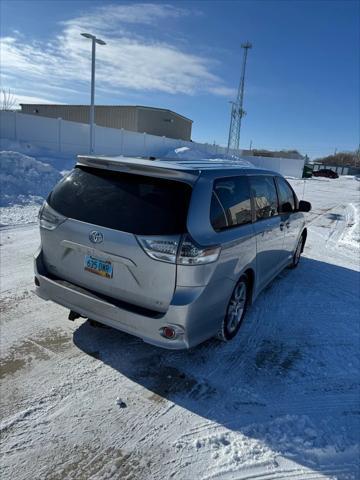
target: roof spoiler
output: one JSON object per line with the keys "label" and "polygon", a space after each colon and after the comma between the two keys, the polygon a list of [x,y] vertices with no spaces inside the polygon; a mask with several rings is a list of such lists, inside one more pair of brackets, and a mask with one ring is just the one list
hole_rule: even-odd
{"label": "roof spoiler", "polygon": [[167,162],[162,162],[155,159],[155,157],[148,158],[138,157],[103,157],[87,155],[78,155],[77,165],[87,166],[89,167],[141,175],[184,181],[191,184],[195,183],[201,171],[192,170],[188,170],[181,168],[178,169]]}

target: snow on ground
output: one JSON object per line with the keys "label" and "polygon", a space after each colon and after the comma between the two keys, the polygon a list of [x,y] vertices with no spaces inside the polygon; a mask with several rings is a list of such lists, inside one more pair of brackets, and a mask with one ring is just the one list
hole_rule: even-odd
{"label": "snow on ground", "polygon": [[31,144],[27,142],[21,142],[0,138],[0,150],[5,151],[19,152],[20,153],[33,158],[43,163],[49,164],[58,171],[65,170],[70,170],[74,165],[76,161],[76,155],[65,152],[57,152],[51,149],[48,149]]}
{"label": "snow on ground", "polygon": [[61,174],[50,165],[36,160],[33,158],[17,152],[7,151],[0,151],[0,183],[1,187],[0,200],[1,207],[15,202],[22,203],[23,199],[27,200],[27,197],[36,195],[40,197],[45,197],[53,187],[61,178]]}
{"label": "snow on ground", "polygon": [[[68,172],[75,160],[69,156],[58,154],[37,149],[29,145],[27,146],[2,140],[0,146],[17,149],[17,151],[7,150],[0,151],[0,226],[9,226],[23,224],[27,224],[36,222],[39,208],[49,192],[58,181]],[[22,152],[26,151],[35,156],[29,156]]]}
{"label": "snow on ground", "polygon": [[35,223],[39,208],[44,199],[53,187],[72,167],[77,159],[72,154],[60,153],[38,148],[29,144],[13,142],[1,138],[0,146],[0,226]]}
{"label": "snow on ground", "polygon": [[[5,207],[0,207],[0,226],[10,226],[22,224],[26,224],[35,223],[37,220],[38,214],[41,204],[37,199],[33,201],[28,199],[27,198],[27,203],[22,205],[23,204],[17,204]],[[42,203],[43,199],[40,200]]]}
{"label": "snow on ground", "polygon": [[[39,299],[32,294],[32,255],[39,243],[37,227],[32,225],[1,229],[1,378],[1,436],[2,448],[1,475],[3,480],[42,479],[200,480],[281,479],[355,479],[359,478],[359,281],[359,182],[352,178],[324,181],[310,179],[305,182],[305,198],[313,202],[306,249],[298,269],[284,271],[260,296],[250,310],[238,338],[226,345],[213,340],[189,351],[171,352],[147,345],[137,338],[112,330],[92,327],[85,320],[67,321],[67,309]],[[302,199],[304,186],[302,180],[290,180]]]}

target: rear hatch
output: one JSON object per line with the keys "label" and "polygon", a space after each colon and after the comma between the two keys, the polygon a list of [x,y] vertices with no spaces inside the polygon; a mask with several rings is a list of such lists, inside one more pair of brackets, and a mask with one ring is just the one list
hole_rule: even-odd
{"label": "rear hatch", "polygon": [[57,277],[118,300],[160,312],[166,311],[172,299],[176,283],[176,262],[162,261],[161,251],[151,258],[144,247],[155,239],[160,246],[175,246],[179,244],[182,234],[186,232],[186,220],[192,189],[189,184],[176,180],[106,170],[79,165],[55,187],[49,196],[42,215],[45,221],[41,221],[41,230],[43,258],[48,271]]}

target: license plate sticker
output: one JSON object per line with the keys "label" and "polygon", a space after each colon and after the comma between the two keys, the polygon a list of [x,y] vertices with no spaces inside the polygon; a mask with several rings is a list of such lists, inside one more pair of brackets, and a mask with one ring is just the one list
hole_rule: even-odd
{"label": "license plate sticker", "polygon": [[99,275],[103,277],[111,279],[113,276],[113,269],[112,265],[110,261],[104,261],[96,258],[90,255],[86,255],[84,261],[84,269],[89,272]]}

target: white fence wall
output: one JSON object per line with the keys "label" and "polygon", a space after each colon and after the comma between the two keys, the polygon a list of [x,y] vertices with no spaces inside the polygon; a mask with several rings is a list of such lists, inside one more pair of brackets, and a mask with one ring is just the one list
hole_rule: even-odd
{"label": "white fence wall", "polygon": [[273,157],[243,156],[241,157],[246,159],[258,167],[275,171],[280,173],[284,176],[292,177],[297,178],[302,178],[302,175],[305,161],[303,159],[299,159],[277,158]]}
{"label": "white fence wall", "polygon": [[[22,142],[27,142],[35,146],[59,152],[76,154],[85,154],[89,152],[89,142],[90,128],[88,124],[67,121],[60,119],[55,119],[15,112],[0,111],[0,139],[5,139]],[[193,149],[204,152],[204,154],[226,154],[226,148],[215,145],[184,141],[142,133],[103,127],[95,125],[94,130],[94,150],[96,154],[107,155],[152,156],[160,157],[166,155],[169,151],[179,147],[187,146]],[[301,177],[304,164],[304,160],[266,157],[244,157],[254,165],[276,171],[286,176]]]}

